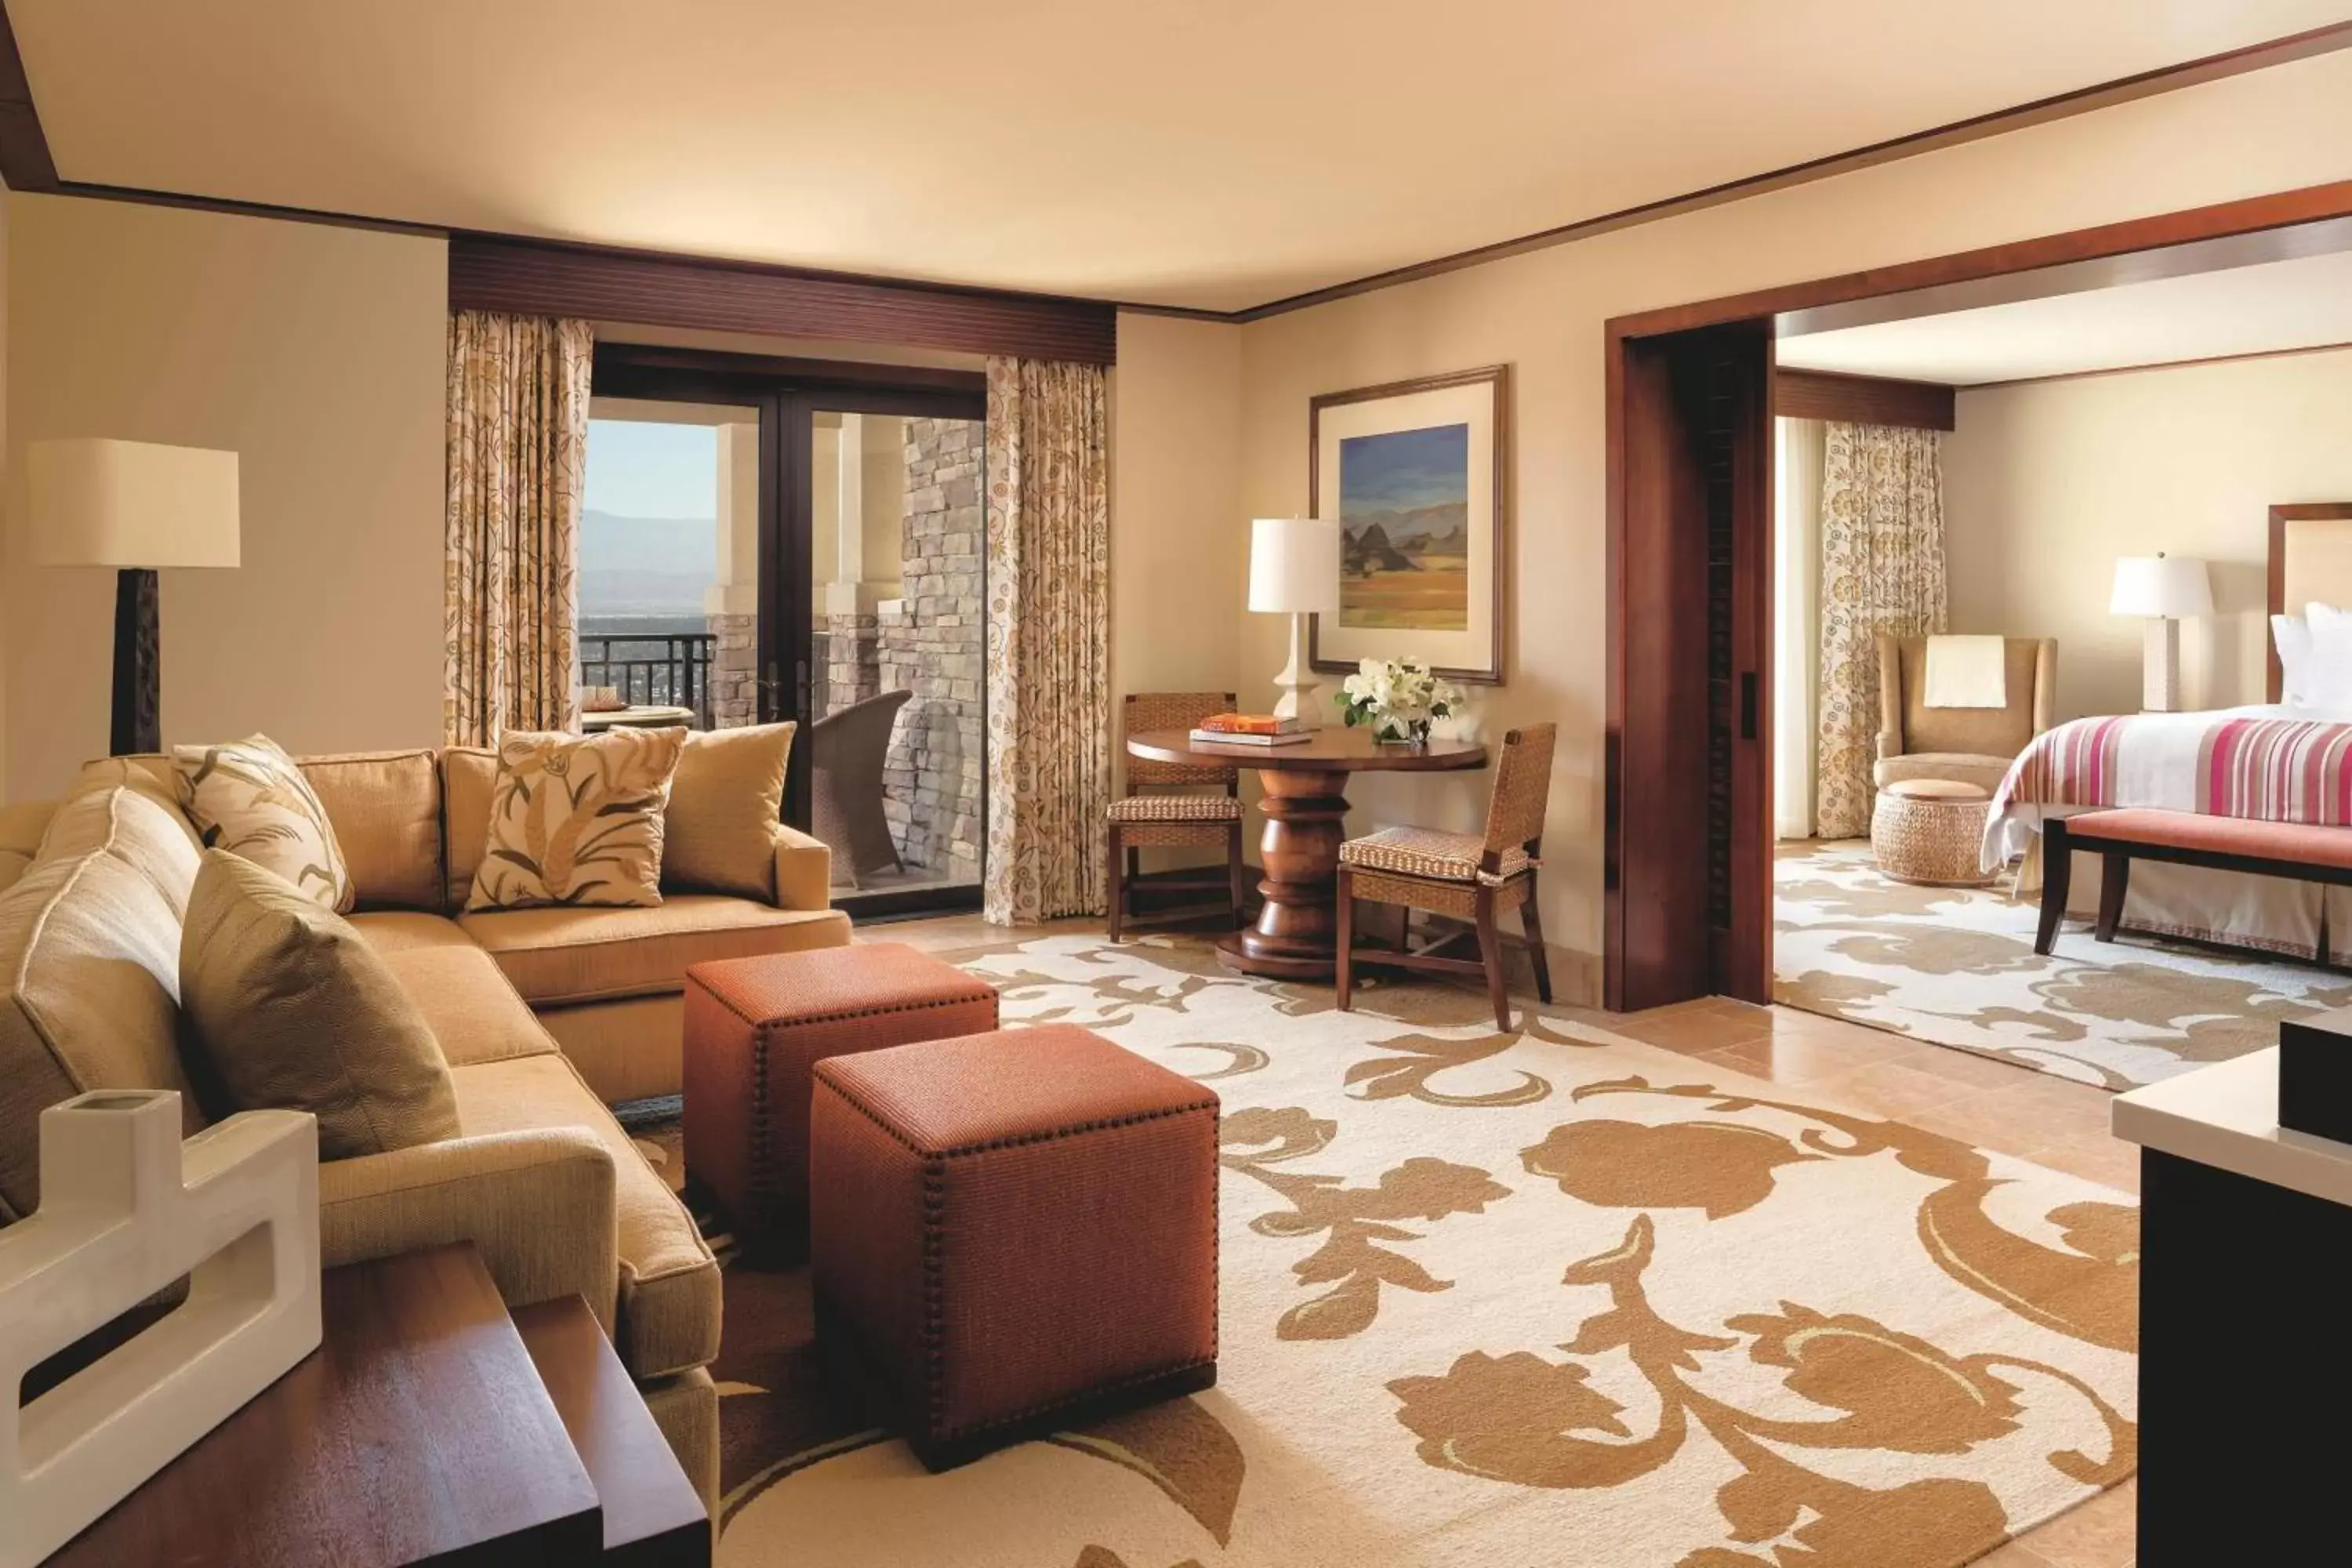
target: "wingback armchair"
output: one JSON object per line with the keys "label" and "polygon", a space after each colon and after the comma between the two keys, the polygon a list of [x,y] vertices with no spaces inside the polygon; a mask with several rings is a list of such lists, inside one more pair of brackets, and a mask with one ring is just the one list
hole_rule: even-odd
{"label": "wingback armchair", "polygon": [[2011,637],[2004,639],[2005,707],[1999,709],[1928,708],[1925,702],[1927,637],[1881,634],[1877,638],[1881,713],[1874,775],[1878,789],[1908,779],[1946,779],[1996,789],[2011,763],[2034,736],[2049,729],[2053,721],[2057,644],[2051,638]]}

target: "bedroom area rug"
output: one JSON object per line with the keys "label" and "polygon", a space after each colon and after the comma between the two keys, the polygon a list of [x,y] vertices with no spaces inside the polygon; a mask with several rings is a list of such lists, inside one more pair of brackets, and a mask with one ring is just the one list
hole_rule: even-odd
{"label": "bedroom area rug", "polygon": [[[1230,975],[1202,941],[1164,937],[1119,947],[1072,934],[947,955],[1000,986],[1007,1025],[1075,1022],[1215,1088],[1223,1100],[1220,1380],[1215,1389],[929,1476],[903,1447],[825,1400],[810,1336],[805,1272],[729,1268],[722,1358],[723,1568],[818,1568],[894,1562],[936,1568],[1361,1568],[1576,1562],[1587,1568],[1957,1568],[2134,1471],[2138,1215],[2132,1199],[2085,1182],[1618,1037],[1560,1013],[1523,1015],[1524,1033],[1497,1033],[1472,991],[1421,983],[1370,987],[1342,1015],[1328,992]],[[656,1157],[675,1150],[674,1133],[639,1130]]]}
{"label": "bedroom area rug", "polygon": [[1774,999],[1790,1006],[2020,1064],[2119,1091],[2275,1045],[2279,1022],[2352,1004],[2352,975],[2243,952],[2125,933],[2113,943],[2095,943],[2085,922],[2069,921],[2049,958],[2032,952],[2039,909],[2032,899],[2015,902],[2000,888],[1940,889],[1899,884],[1878,872],[1866,840],[1782,846],[1775,862]]}

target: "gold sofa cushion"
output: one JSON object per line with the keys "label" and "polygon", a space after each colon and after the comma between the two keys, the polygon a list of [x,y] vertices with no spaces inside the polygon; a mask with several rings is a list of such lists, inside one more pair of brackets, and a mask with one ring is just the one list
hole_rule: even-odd
{"label": "gold sofa cushion", "polygon": [[847,940],[847,917],[835,910],[782,910],[748,900],[707,894],[679,894],[653,908],[555,908],[467,912],[457,923],[492,957],[524,999],[538,1006],[680,992],[687,965],[703,961],[840,945]]}
{"label": "gold sofa cushion", "polygon": [[720,1271],[690,1216],[613,1117],[560,1053],[458,1068],[454,1074],[459,1119],[466,1136],[572,1125],[593,1131],[614,1156],[621,1278],[615,1347],[630,1372],[642,1380],[707,1363],[718,1353],[720,1316]]}
{"label": "gold sofa cushion", "polygon": [[297,760],[302,773],[323,805],[346,865],[358,908],[438,910],[444,907],[441,826],[441,791],[436,756],[430,749],[302,757]]}
{"label": "gold sofa cushion", "polygon": [[180,988],[184,1010],[226,1102],[239,1109],[291,1108],[316,1114],[321,1159],[379,1153],[455,1137],[458,1127],[448,1068],[433,1032],[394,974],[348,923],[264,868],[223,849],[207,850],[191,896],[181,945]]}
{"label": "gold sofa cushion", "polygon": [[775,842],[789,754],[796,726],[788,722],[688,733],[674,775],[667,811],[661,881],[665,890],[728,893],[775,902]]}
{"label": "gold sofa cushion", "polygon": [[646,730],[619,728],[586,738],[556,732],[513,731],[501,738],[487,842],[466,907],[470,910],[560,906],[658,906],[667,800],[688,731],[682,728]]}
{"label": "gold sofa cushion", "polygon": [[176,996],[180,921],[153,880],[122,858],[102,849],[36,862],[0,899],[0,1221],[32,1213],[38,1201],[38,1119],[42,1109],[94,1089],[163,1089],[181,1092],[184,1131],[192,1134],[205,1124],[176,1051]]}
{"label": "gold sofa cushion", "polygon": [[[454,946],[413,946],[377,950],[379,957],[400,983],[441,1044],[452,1068],[551,1052],[559,1047],[539,1018],[515,991],[490,956],[467,941]],[[373,944],[373,934],[362,926],[362,934]]]}
{"label": "gold sofa cushion", "polygon": [[161,805],[151,792],[118,785],[68,795],[49,819],[36,860],[71,858],[97,851],[108,852],[147,877],[170,905],[175,918],[183,917],[202,857],[189,825],[175,806]]}
{"label": "gold sofa cushion", "polygon": [[490,812],[490,801],[498,767],[496,752],[484,748],[450,747],[440,755],[443,811],[444,858],[447,878],[443,909],[453,912],[465,909],[487,844]]}

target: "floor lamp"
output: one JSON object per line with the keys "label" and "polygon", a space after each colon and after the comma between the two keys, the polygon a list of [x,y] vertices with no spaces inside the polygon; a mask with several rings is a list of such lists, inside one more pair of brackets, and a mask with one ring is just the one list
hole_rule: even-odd
{"label": "floor lamp", "polygon": [[229,452],[101,438],[31,441],[26,449],[33,558],[39,565],[114,567],[118,573],[114,626],[110,750],[115,756],[160,751],[159,567],[236,567],[240,558],[238,456]]}

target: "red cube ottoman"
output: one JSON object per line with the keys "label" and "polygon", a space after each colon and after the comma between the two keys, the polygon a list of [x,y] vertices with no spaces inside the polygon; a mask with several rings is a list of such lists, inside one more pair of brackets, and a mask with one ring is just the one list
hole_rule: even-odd
{"label": "red cube ottoman", "polygon": [[822,1058],[996,1028],[997,994],[990,984],[906,944],[875,943],[700,963],[687,968],[684,986],[683,1152],[688,1181],[719,1205],[748,1254],[765,1259],[793,1261],[805,1252],[808,1204],[810,1069]]}
{"label": "red cube ottoman", "polygon": [[1211,1090],[1075,1026],[1052,1026],[906,1046],[818,1062],[810,1119],[814,1171],[810,1247],[819,1343],[835,1371],[847,1373],[929,1468],[945,1469],[1012,1442],[1211,1385],[1215,1380],[1219,1099]]}

